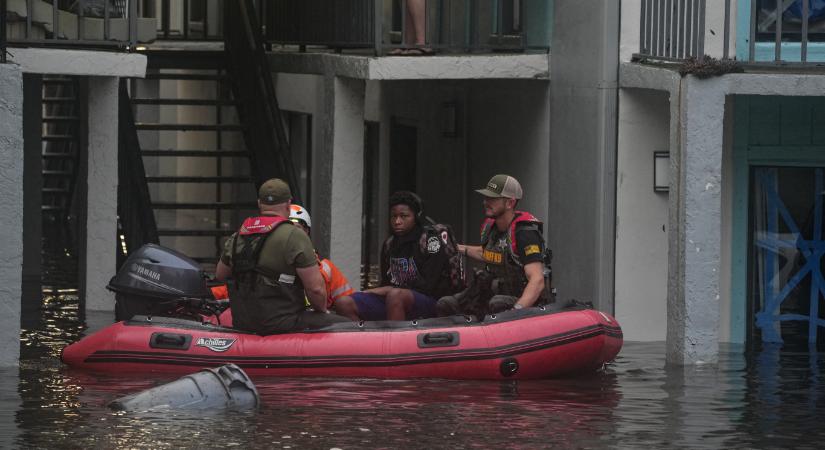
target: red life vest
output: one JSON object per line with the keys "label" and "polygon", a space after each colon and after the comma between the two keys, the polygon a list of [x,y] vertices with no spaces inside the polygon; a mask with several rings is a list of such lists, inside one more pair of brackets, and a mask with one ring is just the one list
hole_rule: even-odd
{"label": "red life vest", "polygon": [[[232,265],[232,270],[235,274],[254,271],[259,271],[257,266],[258,258],[264,242],[270,233],[283,223],[291,223],[288,219],[280,216],[258,216],[247,218],[243,223],[234,242],[232,242],[232,251],[231,255]],[[241,241],[240,249],[237,241]]]}
{"label": "red life vest", "polygon": [[483,222],[481,230],[481,244],[487,269],[498,282],[497,293],[505,295],[521,296],[528,281],[524,272],[523,265],[518,256],[517,249],[516,231],[518,227],[535,229],[541,234],[541,221],[528,212],[515,211],[515,216],[507,231],[504,246],[499,242],[494,242],[491,238],[494,233],[495,219],[488,218]]}
{"label": "red life vest", "polygon": [[259,216],[255,217],[248,217],[243,223],[239,231],[239,235],[266,234],[274,230],[279,225],[284,222],[288,222],[288,219],[280,216]]}
{"label": "red life vest", "polygon": [[[517,250],[516,229],[518,225],[527,223],[537,225],[541,231],[542,222],[530,213],[522,211],[515,211],[515,216],[509,227],[508,238],[510,246],[511,255],[518,261]],[[481,246],[484,247],[491,234],[492,229],[495,225],[495,219],[491,218],[487,218],[482,222],[481,229]]]}
{"label": "red life vest", "polygon": [[[246,219],[231,243],[231,264],[233,279],[228,282],[229,295],[233,318],[233,327],[261,334],[269,334],[290,330],[297,322],[298,316],[304,309],[304,290],[299,278],[293,275],[291,282],[281,280],[283,274],[275,273],[258,265],[259,257],[265,242],[276,228],[285,223],[292,223],[287,218],[276,216],[260,216]],[[262,282],[262,276],[271,281]]]}

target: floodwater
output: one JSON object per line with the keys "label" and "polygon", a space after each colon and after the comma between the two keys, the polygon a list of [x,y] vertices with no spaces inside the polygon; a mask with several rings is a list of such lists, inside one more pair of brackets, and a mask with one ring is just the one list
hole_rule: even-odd
{"label": "floodwater", "polygon": [[58,357],[62,347],[112,320],[105,315],[79,319],[76,299],[70,295],[47,296],[40,321],[24,330],[21,342],[22,359],[19,370],[0,369],[0,448],[338,448],[789,448],[821,448],[825,433],[825,384],[822,353],[784,353],[771,348],[747,358],[738,347],[724,347],[718,365],[685,368],[664,365],[664,343],[626,343],[616,362],[601,373],[570,379],[511,382],[422,380],[318,379],[255,379],[263,404],[259,410],[246,412],[170,412],[143,414],[113,412],[105,405],[114,399],[176,378],[128,374],[118,377],[86,374],[63,367]]}

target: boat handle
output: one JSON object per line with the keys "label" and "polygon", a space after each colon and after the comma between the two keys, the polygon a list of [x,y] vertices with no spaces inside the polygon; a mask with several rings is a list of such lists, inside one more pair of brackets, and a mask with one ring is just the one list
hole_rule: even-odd
{"label": "boat handle", "polygon": [[150,336],[150,347],[154,348],[171,349],[178,349],[185,350],[189,348],[191,341],[191,335],[183,334],[155,332]]}
{"label": "boat handle", "polygon": [[448,332],[439,332],[423,333],[418,335],[418,344],[419,348],[440,347],[458,346],[460,341],[459,333],[454,331]]}

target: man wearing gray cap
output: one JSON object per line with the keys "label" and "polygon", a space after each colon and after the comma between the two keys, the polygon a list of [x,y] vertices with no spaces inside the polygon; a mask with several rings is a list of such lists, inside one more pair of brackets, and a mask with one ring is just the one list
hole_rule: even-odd
{"label": "man wearing gray cap", "polygon": [[[289,186],[283,180],[272,178],[261,185],[258,198],[259,216],[247,218],[239,230],[228,239],[216,269],[216,278],[220,280],[227,279],[233,323],[233,327],[263,335],[320,328],[338,322],[345,322],[350,320],[330,313],[326,306],[327,293],[324,281],[320,273],[314,248],[308,236],[289,220],[291,197]],[[312,312],[305,308],[305,296],[313,308]]]}
{"label": "man wearing gray cap", "polygon": [[[486,217],[481,226],[481,246],[458,245],[459,251],[471,258],[485,263],[485,272],[476,276],[476,286],[456,295],[441,298],[436,306],[440,316],[466,313],[494,313],[514,308],[519,309],[550,302],[549,285],[545,286],[545,251],[541,221],[528,212],[515,210],[524,193],[517,179],[508,175],[500,174],[492,177],[485,187],[476,191],[484,196],[483,206]],[[487,280],[489,288],[478,289],[481,279]]]}

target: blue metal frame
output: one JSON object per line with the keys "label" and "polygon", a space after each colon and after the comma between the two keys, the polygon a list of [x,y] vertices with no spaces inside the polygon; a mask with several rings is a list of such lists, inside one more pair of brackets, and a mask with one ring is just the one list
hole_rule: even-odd
{"label": "blue metal frame", "polygon": [[[809,325],[808,343],[816,344],[818,327],[825,327],[825,320],[818,318],[819,309],[818,305],[820,294],[825,295],[825,283],[820,262],[825,252],[825,243],[822,236],[823,189],[825,185],[822,168],[815,169],[814,224],[812,240],[805,240],[779,195],[777,183],[777,172],[775,168],[758,169],[755,180],[764,191],[767,197],[767,231],[766,236],[755,240],[755,244],[760,251],[765,252],[765,282],[762,287],[764,308],[756,314],[756,324],[762,331],[763,342],[783,343],[778,324],[783,321],[807,321]],[[781,287],[774,284],[778,278],[777,261],[782,248],[798,248],[807,261],[775,296],[774,291]],[[811,277],[810,302],[809,315],[779,313],[780,306],[790,293],[809,273]],[[796,238],[792,240],[781,239],[778,232],[780,219]]]}
{"label": "blue metal frame", "polygon": [[[736,14],[736,59],[743,62],[749,62],[753,56],[752,62],[774,62],[777,44],[773,42],[754,42],[751,55],[750,30],[752,15],[752,0],[738,0]],[[784,42],[779,45],[783,62],[802,62],[802,44],[798,42]],[[806,49],[806,62],[812,63],[825,61],[825,43],[815,42],[807,42]]]}

